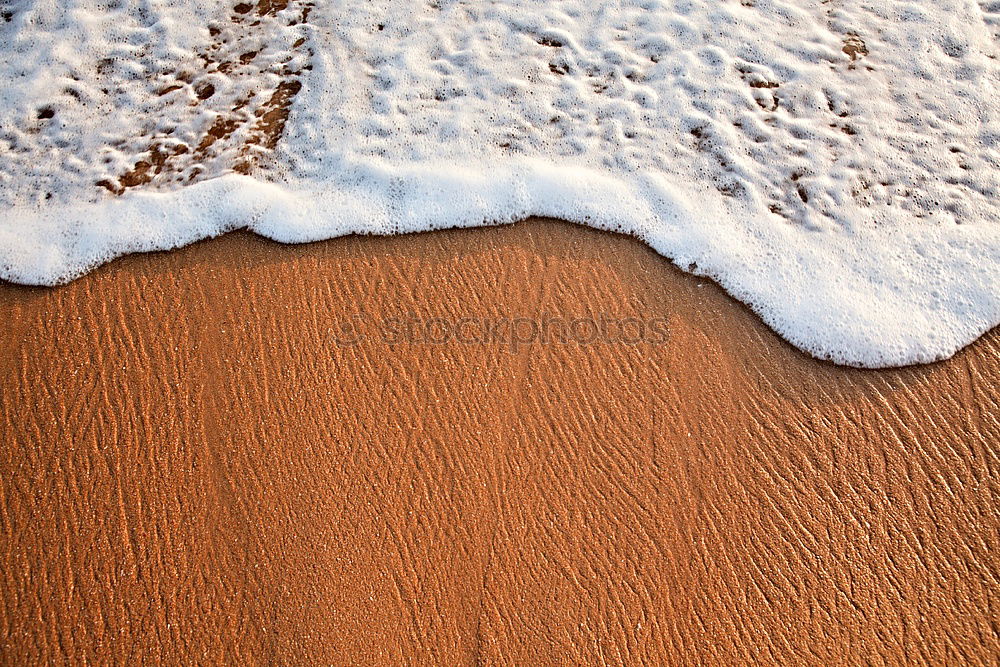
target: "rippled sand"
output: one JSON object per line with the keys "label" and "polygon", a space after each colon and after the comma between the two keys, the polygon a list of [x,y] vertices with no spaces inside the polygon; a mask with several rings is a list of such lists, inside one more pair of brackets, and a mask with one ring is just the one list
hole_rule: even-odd
{"label": "rippled sand", "polygon": [[[349,238],[302,246],[280,246],[240,233],[170,253],[123,258],[65,287],[43,290],[0,284],[5,323],[0,344],[0,653],[5,663],[106,661],[346,663],[654,663],[987,661],[998,654],[1000,334],[991,332],[946,363],[871,373],[816,362],[789,347],[716,286],[680,272],[638,242],[570,225],[536,220],[509,227],[390,238]],[[575,319],[588,315],[667,322],[667,341],[619,342],[395,342],[377,324],[405,314],[420,322]]]}

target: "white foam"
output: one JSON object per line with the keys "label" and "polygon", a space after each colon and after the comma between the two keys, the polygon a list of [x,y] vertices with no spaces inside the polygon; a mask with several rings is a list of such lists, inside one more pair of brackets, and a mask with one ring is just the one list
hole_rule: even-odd
{"label": "white foam", "polygon": [[[353,233],[387,234],[514,221],[534,214],[635,234],[683,268],[714,278],[790,342],[822,359],[873,367],[932,361],[950,355],[1000,321],[1000,212],[994,202],[999,173],[995,16],[971,1],[848,3],[695,0],[450,2],[360,1],[313,9],[306,23],[296,2],[274,16],[260,17],[252,64],[236,72],[210,71],[168,95],[159,95],[172,72],[193,67],[212,42],[207,26],[227,23],[231,8],[213,13],[190,1],[131,3],[117,10],[89,0],[14,3],[10,21],[0,27],[0,135],[0,276],[21,283],[53,284],[70,279],[123,252],[169,248],[244,226],[279,241],[300,242]],[[277,151],[252,178],[230,173],[237,150],[227,143],[184,168],[183,178],[156,177],[147,187],[116,196],[93,184],[126,173],[151,142],[194,148],[211,124],[238,101],[267,99],[291,70],[302,84]],[[211,99],[192,105],[206,80],[216,89]],[[868,52],[845,53],[844,44],[863,44]]]}

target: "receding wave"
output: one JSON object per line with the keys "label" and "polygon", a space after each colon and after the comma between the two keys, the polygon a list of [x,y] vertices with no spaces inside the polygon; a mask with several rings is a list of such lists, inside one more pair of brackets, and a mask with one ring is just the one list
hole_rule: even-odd
{"label": "receding wave", "polygon": [[997,26],[994,4],[968,0],[855,2],[668,0],[350,1],[328,5],[288,0],[213,6],[188,0],[133,3],[86,0],[23,0],[0,5],[0,278],[34,285],[63,283],[123,253],[169,248],[244,227],[280,241],[303,242],[352,233],[385,234],[509,222],[538,214],[636,235],[685,270],[712,277],[795,346],[835,362],[874,367],[931,361],[950,355],[1000,321],[1000,217],[998,209]]}

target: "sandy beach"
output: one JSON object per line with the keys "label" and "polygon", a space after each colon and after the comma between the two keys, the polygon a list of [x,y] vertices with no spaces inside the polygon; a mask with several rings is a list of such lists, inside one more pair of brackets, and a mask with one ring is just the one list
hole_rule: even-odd
{"label": "sandy beach", "polygon": [[1000,653],[998,583],[1000,564],[1000,335],[995,329],[947,362],[896,370],[860,371],[815,361],[788,345],[713,283],[681,272],[637,241],[555,221],[531,220],[508,227],[391,237],[352,237],[288,247],[239,232],[173,252],[123,257],[62,288],[0,285],[0,442],[0,660],[6,664],[72,663],[489,664],[989,663]]}

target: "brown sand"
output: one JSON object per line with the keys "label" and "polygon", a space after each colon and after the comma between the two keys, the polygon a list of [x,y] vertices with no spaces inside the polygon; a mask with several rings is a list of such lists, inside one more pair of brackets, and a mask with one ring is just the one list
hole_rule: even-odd
{"label": "brown sand", "polygon": [[[989,662],[999,654],[1000,334],[992,332],[947,363],[885,372],[856,371],[813,361],[785,344],[716,286],[677,271],[638,242],[560,223],[533,221],[507,228],[443,232],[396,238],[353,238],[287,248],[240,233],[171,253],[129,257],[57,290],[0,286],[4,333],[0,340],[0,569],[0,662],[304,663],[717,663]],[[388,343],[374,322],[409,312],[420,318],[580,317],[588,313],[669,321],[669,341],[660,343]],[[362,340],[348,345],[341,324],[360,311]]]}

